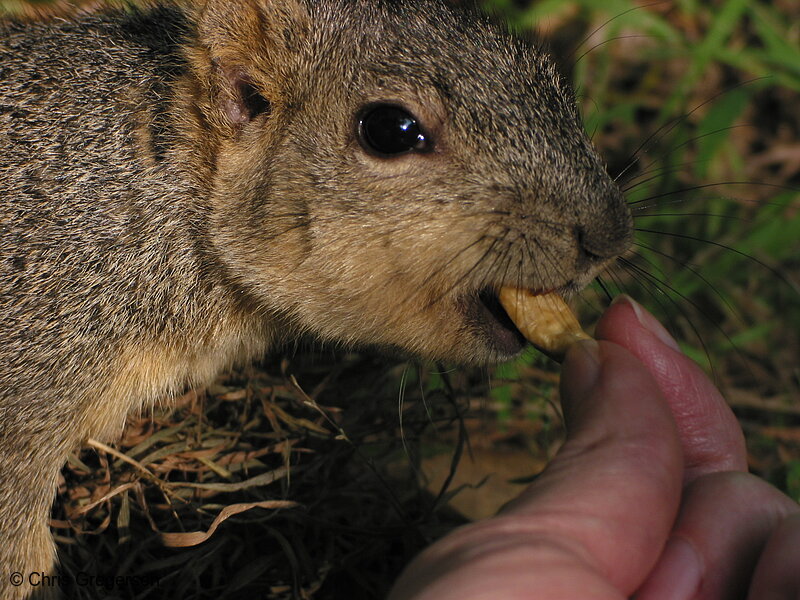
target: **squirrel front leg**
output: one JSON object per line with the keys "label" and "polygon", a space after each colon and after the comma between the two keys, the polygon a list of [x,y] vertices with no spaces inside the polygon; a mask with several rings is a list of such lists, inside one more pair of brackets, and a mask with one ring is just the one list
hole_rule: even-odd
{"label": "squirrel front leg", "polygon": [[48,525],[48,519],[55,490],[59,469],[66,459],[67,450],[58,459],[27,450],[37,447],[41,448],[52,442],[52,432],[42,431],[40,436],[25,440],[32,448],[0,446],[0,537],[0,567],[0,597],[4,600],[21,600],[31,598],[41,600],[57,598],[60,594],[55,573],[56,550]]}

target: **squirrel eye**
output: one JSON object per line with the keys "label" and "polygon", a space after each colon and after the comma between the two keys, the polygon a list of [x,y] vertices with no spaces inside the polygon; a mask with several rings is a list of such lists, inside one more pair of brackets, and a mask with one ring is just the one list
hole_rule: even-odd
{"label": "squirrel eye", "polygon": [[415,117],[406,110],[394,105],[381,104],[368,107],[360,114],[358,132],[359,141],[363,148],[373,154],[385,157],[391,157],[415,151],[425,151],[429,149],[430,143]]}

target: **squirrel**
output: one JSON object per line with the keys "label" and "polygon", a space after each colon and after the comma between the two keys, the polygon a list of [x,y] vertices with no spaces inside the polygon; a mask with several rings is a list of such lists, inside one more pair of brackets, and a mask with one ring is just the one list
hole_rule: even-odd
{"label": "squirrel", "polygon": [[[629,208],[584,131],[571,90],[539,45],[513,35],[471,7],[450,6],[443,0],[208,0],[100,10],[60,19],[0,22],[0,566],[0,598],[23,599],[35,591],[25,574],[54,572],[55,552],[47,521],[59,471],[69,452],[89,438],[112,440],[120,434],[127,414],[211,382],[221,371],[259,356],[282,340],[310,334],[323,341],[371,347],[465,365],[505,361],[522,351],[524,340],[497,301],[497,291],[506,284],[538,293],[578,291],[630,245],[633,225]],[[9,573],[22,574],[21,586],[9,581]]]}

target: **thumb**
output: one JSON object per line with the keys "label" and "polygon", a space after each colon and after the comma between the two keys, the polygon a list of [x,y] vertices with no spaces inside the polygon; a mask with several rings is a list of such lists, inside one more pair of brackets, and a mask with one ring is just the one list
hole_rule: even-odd
{"label": "thumb", "polygon": [[427,549],[403,572],[390,599],[427,599],[530,598],[532,593],[541,600],[569,597],[622,600],[639,586],[656,561],[678,509],[682,472],[682,454],[672,416],[653,377],[626,349],[609,342],[582,342],[569,351],[564,365],[562,392],[569,438],[544,473],[496,517],[459,528]]}
{"label": "thumb", "polygon": [[656,560],[679,507],[683,466],[682,452],[676,427],[669,408],[655,380],[642,363],[624,348],[613,343],[602,341],[577,343],[567,355],[561,378],[561,395],[567,430],[567,440],[554,459],[537,481],[506,509],[505,514],[528,514],[540,519],[569,514],[569,518],[557,519],[562,535],[580,541],[615,586],[622,591],[631,591],[646,575]]}

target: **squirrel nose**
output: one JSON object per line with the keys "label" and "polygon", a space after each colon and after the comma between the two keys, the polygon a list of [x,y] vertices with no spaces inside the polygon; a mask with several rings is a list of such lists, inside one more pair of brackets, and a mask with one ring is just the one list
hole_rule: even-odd
{"label": "squirrel nose", "polygon": [[633,221],[630,208],[617,188],[613,187],[600,197],[603,199],[593,203],[596,208],[588,212],[575,227],[575,237],[581,255],[586,259],[597,261],[609,259],[623,254],[630,246],[633,235]]}
{"label": "squirrel nose", "polygon": [[575,238],[578,244],[580,254],[578,259],[588,260],[592,262],[609,259],[623,254],[631,245],[633,229],[631,216],[627,206],[623,204],[616,210],[607,210],[603,222],[577,225],[575,229]]}
{"label": "squirrel nose", "polygon": [[583,226],[576,227],[575,235],[581,252],[588,258],[606,259],[621,255],[628,249],[631,239],[630,228],[627,223],[610,227],[590,228]]}

